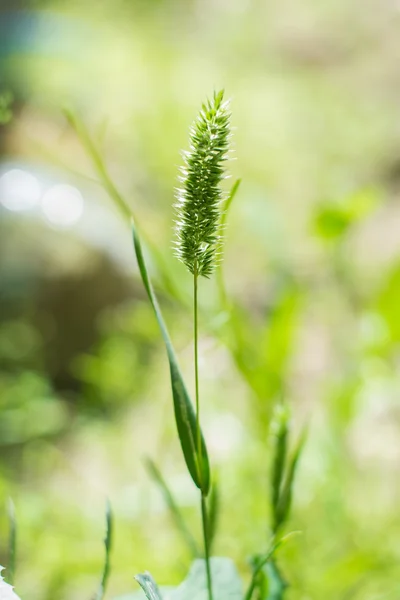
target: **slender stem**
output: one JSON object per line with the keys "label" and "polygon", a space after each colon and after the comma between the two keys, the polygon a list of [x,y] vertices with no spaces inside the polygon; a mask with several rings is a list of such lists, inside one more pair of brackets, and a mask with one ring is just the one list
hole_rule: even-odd
{"label": "slender stem", "polygon": [[200,420],[199,384],[198,367],[198,279],[197,268],[195,268],[193,280],[194,284],[194,337],[194,356],[195,378],[195,394],[196,416],[196,439],[198,458],[199,478],[202,479],[202,450]]}
{"label": "slender stem", "polygon": [[203,530],[204,544],[205,556],[206,572],[207,580],[208,596],[209,600],[213,600],[212,585],[212,581],[210,563],[209,546],[208,523],[207,509],[206,502],[206,498],[202,492],[201,499],[201,504],[202,520]]}
{"label": "slender stem", "polygon": [[[200,422],[199,382],[198,369],[198,279],[197,266],[195,265],[193,281],[194,283],[193,291],[194,305],[194,346],[195,380],[195,393],[196,415],[196,438],[198,466],[198,470],[200,482],[202,483],[202,440]],[[202,524],[204,544],[204,552],[206,568],[208,595],[209,600],[213,600],[212,585],[209,550],[208,519],[207,513],[206,496],[201,489],[201,508]]]}

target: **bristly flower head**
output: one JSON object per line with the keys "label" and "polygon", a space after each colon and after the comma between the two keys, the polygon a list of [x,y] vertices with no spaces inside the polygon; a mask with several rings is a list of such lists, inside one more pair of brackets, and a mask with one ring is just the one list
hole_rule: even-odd
{"label": "bristly flower head", "polygon": [[229,148],[230,128],[230,118],[229,103],[223,100],[224,91],[220,91],[202,106],[202,110],[190,129],[190,150],[183,154],[185,163],[181,171],[180,181],[183,186],[177,190],[176,218],[176,255],[194,275],[210,276],[217,263],[217,252],[219,244],[219,228],[221,213],[220,207],[223,196],[220,185],[225,176],[224,162],[226,161]]}

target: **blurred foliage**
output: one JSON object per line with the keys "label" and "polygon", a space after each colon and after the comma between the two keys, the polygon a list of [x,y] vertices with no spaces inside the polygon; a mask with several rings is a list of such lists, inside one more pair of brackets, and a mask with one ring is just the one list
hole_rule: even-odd
{"label": "blurred foliage", "polygon": [[[118,189],[128,201],[146,238],[152,274],[187,382],[192,381],[191,326],[188,305],[190,282],[170,251],[173,196],[180,148],[186,147],[186,131],[204,94],[222,85],[233,99],[236,155],[230,170],[244,179],[229,211],[223,276],[229,304],[220,303],[219,287],[210,282],[201,291],[201,345],[205,432],[213,461],[219,470],[220,520],[214,554],[232,556],[243,576],[251,573],[243,558],[267,547],[270,449],[267,433],[274,403],[286,396],[293,409],[295,430],[309,420],[309,438],[299,472],[290,525],[304,533],[284,546],[278,560],[290,584],[287,600],[394,600],[400,596],[399,545],[400,378],[399,147],[398,7],[395,2],[328,1],[274,2],[173,0],[141,1],[13,0],[0,6],[0,419],[0,565],[7,562],[7,497],[15,499],[18,528],[15,585],[20,597],[73,599],[94,595],[105,555],[102,543],[105,497],[110,497],[114,508],[115,530],[109,598],[133,589],[132,574],[150,568],[158,582],[173,584],[185,577],[191,558],[172,524],[167,507],[142,467],[142,455],[150,456],[159,466],[197,541],[201,537],[194,498],[177,445],[165,359],[156,323],[138,283],[130,234],[104,190],[96,163],[85,154],[61,111],[67,105],[81,115]],[[79,189],[85,202],[81,216],[67,225],[46,210],[45,193],[61,182]],[[11,193],[3,176],[14,169],[34,176]]]}
{"label": "blurred foliage", "polygon": [[4,125],[10,122],[12,117],[12,112],[11,107],[13,96],[10,92],[0,92],[0,125]]}

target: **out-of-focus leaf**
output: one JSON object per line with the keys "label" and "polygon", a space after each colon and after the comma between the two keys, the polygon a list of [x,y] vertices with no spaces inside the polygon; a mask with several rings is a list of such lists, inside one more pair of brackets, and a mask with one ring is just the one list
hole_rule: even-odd
{"label": "out-of-focus leaf", "polygon": [[12,114],[11,106],[13,99],[13,95],[9,90],[4,92],[0,93],[0,125],[5,125],[11,121],[13,115]]}
{"label": "out-of-focus leaf", "polygon": [[[277,550],[296,534],[301,533],[297,531],[293,531],[284,536],[277,541],[272,540],[270,547],[265,554],[254,555],[251,560],[252,571],[252,577],[244,598],[244,600],[252,600],[254,593],[258,593],[257,599],[273,600],[278,600],[283,596],[271,596],[271,593],[280,590],[283,592],[287,585],[281,576],[273,560],[274,555]],[[272,567],[267,567],[272,563]]]}
{"label": "out-of-focus leaf", "polygon": [[[130,218],[135,218],[134,213],[132,208],[114,182],[107,168],[100,151],[97,146],[84,122],[80,119],[76,113],[68,108],[64,108],[64,114],[69,124],[75,132],[83,148],[90,159],[99,181],[124,218],[129,222]],[[151,255],[157,267],[158,274],[166,290],[174,297],[184,302],[180,289],[176,285],[170,272],[170,268],[162,253],[157,246],[150,240],[146,238],[145,241],[151,251]]]}
{"label": "out-of-focus leaf", "polygon": [[398,343],[400,342],[400,313],[399,309],[400,305],[400,264],[396,264],[389,274],[375,302],[378,315],[384,320],[383,324],[387,329],[387,335],[391,342]]}
{"label": "out-of-focus leaf", "polygon": [[[210,562],[212,579],[213,593],[214,600],[242,600],[242,584],[234,564],[229,558],[212,558]],[[184,582],[179,586],[168,596],[168,600],[208,600],[208,595],[206,569],[205,560],[197,559],[192,565],[188,575]]]}
{"label": "out-of-focus leaf", "polygon": [[314,230],[317,235],[325,240],[333,240],[338,239],[344,235],[348,231],[350,227],[369,215],[376,207],[380,199],[378,190],[373,188],[367,188],[358,191],[335,202],[333,201],[322,203],[317,210],[314,220]]}
{"label": "out-of-focus leaf", "polygon": [[275,531],[277,524],[279,500],[280,496],[286,461],[287,449],[288,427],[288,411],[286,407],[282,405],[278,405],[275,414],[275,419],[272,425],[272,431],[274,439],[274,455],[272,467],[271,486],[271,502],[273,514],[274,526]]}
{"label": "out-of-focus leaf", "polygon": [[[211,559],[210,564],[213,588],[213,600],[243,600],[242,583],[234,563],[230,559],[219,557]],[[177,588],[162,588],[164,600],[208,600],[208,593],[206,569],[206,565],[204,559],[197,559],[192,564],[189,572],[185,580]],[[149,573],[144,574],[134,577],[140,584],[145,593],[148,600],[161,600],[160,590]],[[133,594],[121,596],[116,600],[139,600],[143,598],[143,594]]]}
{"label": "out-of-focus leaf", "polygon": [[[165,502],[168,508],[177,528],[191,553],[194,558],[199,557],[200,553],[196,542],[191,532],[187,526],[182,514],[164,478],[155,463],[148,457],[145,461],[145,465],[148,472],[159,488],[163,496]],[[210,499],[213,497],[212,493]]]}
{"label": "out-of-focus leaf", "polygon": [[112,514],[111,507],[109,502],[107,502],[106,513],[106,533],[104,541],[105,547],[105,559],[102,576],[98,591],[96,596],[96,600],[102,600],[104,596],[108,581],[110,572],[110,556],[112,544],[113,526],[113,519]]}
{"label": "out-of-focus leaf", "polygon": [[148,600],[162,600],[162,596],[160,591],[155,581],[149,572],[144,572],[146,573],[136,575],[135,578],[136,580],[142,588]]}
{"label": "out-of-focus leaf", "polygon": [[201,456],[198,452],[196,441],[197,434],[195,413],[181,374],[170,338],[156,297],[151,284],[145,263],[138,233],[132,220],[132,226],[134,246],[139,269],[143,283],[155,313],[165,344],[169,362],[175,417],[178,432],[184,457],[190,474],[196,486],[202,490],[203,495],[207,496],[210,486],[210,470],[207,451],[203,436],[201,436]]}
{"label": "out-of-focus leaf", "polygon": [[304,429],[300,437],[287,468],[285,478],[280,495],[276,515],[275,530],[277,531],[286,521],[289,515],[291,505],[294,481],[299,459],[306,439],[306,430]]}
{"label": "out-of-focus leaf", "polygon": [[[218,255],[221,260],[223,255],[224,234],[229,211],[232,203],[237,193],[241,183],[241,179],[237,179],[233,185],[225,202],[222,208],[221,219],[219,227],[219,237],[220,241],[218,249]],[[217,271],[217,280],[221,305],[226,310],[228,301],[225,286],[223,272],[223,262],[222,259]]]}

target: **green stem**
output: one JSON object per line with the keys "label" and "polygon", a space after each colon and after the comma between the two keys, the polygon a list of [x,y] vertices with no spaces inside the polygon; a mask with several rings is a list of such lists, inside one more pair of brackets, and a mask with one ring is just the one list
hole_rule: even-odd
{"label": "green stem", "polygon": [[198,278],[197,269],[195,266],[194,276],[193,280],[194,284],[193,294],[194,298],[194,356],[195,378],[195,395],[196,417],[196,440],[198,459],[199,478],[202,478],[201,468],[202,464],[202,446],[201,439],[200,416],[199,389],[198,362]]}
{"label": "green stem", "polygon": [[208,524],[207,509],[206,502],[206,498],[202,492],[201,498],[201,502],[202,522],[203,528],[204,546],[205,554],[206,572],[207,580],[208,596],[209,600],[213,600],[212,585],[212,581],[210,563],[209,547]]}
{"label": "green stem", "polygon": [[[195,394],[196,416],[196,436],[198,467],[198,474],[200,482],[202,483],[202,443],[200,421],[199,383],[198,368],[198,280],[197,265],[195,265],[193,282],[194,282],[193,292],[194,304],[194,355],[195,377]],[[202,524],[204,544],[204,551],[206,568],[208,595],[209,600],[213,600],[211,570],[210,565],[209,546],[208,523],[206,497],[202,488],[201,495],[201,508]]]}

